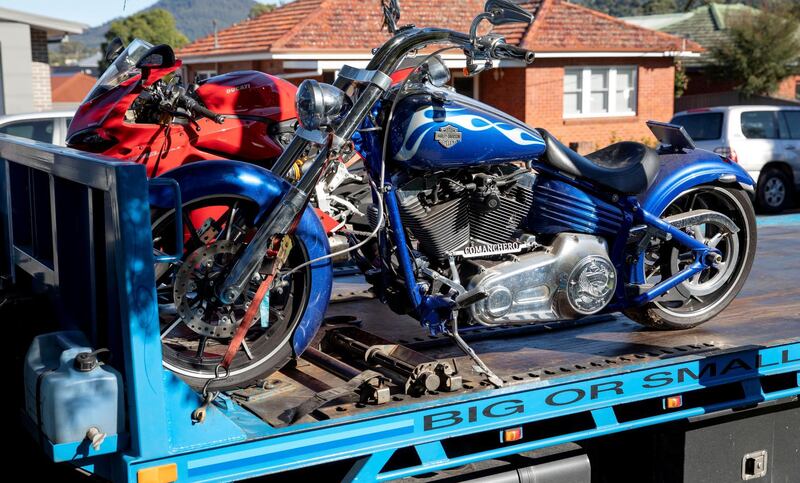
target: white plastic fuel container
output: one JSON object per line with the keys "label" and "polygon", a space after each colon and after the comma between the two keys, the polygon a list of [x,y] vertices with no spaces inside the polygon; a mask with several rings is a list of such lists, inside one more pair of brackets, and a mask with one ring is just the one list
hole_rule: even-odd
{"label": "white plastic fuel container", "polygon": [[47,438],[55,444],[83,441],[87,437],[99,444],[106,435],[117,434],[124,424],[124,408],[122,396],[122,380],[120,374],[110,366],[99,362],[97,356],[101,351],[95,351],[90,347],[83,334],[77,331],[67,331],[41,335],[35,338],[26,355],[24,374],[26,390],[26,412]]}

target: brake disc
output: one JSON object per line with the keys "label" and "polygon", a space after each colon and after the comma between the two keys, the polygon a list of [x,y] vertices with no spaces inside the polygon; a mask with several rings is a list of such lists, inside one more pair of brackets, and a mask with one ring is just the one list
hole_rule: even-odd
{"label": "brake disc", "polygon": [[[235,256],[241,244],[224,240],[199,248],[187,258],[176,274],[174,288],[174,300],[178,317],[191,329],[199,335],[220,339],[232,337],[245,311],[250,298],[246,292],[238,304],[225,305],[217,298],[217,288],[224,280],[227,273],[226,268],[235,261]],[[260,318],[257,313],[256,322]]]}

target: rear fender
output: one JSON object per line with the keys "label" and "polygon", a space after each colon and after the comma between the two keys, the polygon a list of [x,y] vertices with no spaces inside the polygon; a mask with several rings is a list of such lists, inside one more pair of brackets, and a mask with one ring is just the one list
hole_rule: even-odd
{"label": "rear fender", "polygon": [[[202,161],[188,164],[162,174],[159,178],[173,178],[180,184],[183,203],[211,195],[229,195],[238,196],[252,200],[260,207],[256,222],[260,223],[279,201],[281,196],[288,188],[289,184],[269,171],[250,164],[234,161]],[[311,265],[309,300],[293,337],[293,348],[296,355],[300,354],[307,348],[318,329],[325,314],[330,297],[332,285],[332,270],[330,258]],[[326,234],[312,207],[308,206],[302,216],[295,234],[303,243],[311,260],[328,254],[330,250]],[[152,186],[150,198],[151,206],[162,208],[172,208],[172,196],[168,189]]]}
{"label": "rear fender", "polygon": [[[707,184],[721,183],[735,185],[744,189],[753,194],[755,183],[748,173],[739,165],[714,153],[698,149],[685,154],[661,155],[661,167],[657,177],[645,193],[639,196],[639,202],[642,208],[653,215],[660,216],[672,202],[684,192],[694,187]],[[644,260],[641,256],[632,267],[629,278],[631,283],[638,284],[644,283]]]}
{"label": "rear fender", "polygon": [[661,168],[657,177],[645,193],[639,196],[639,201],[642,207],[652,214],[659,215],[683,192],[696,186],[720,182],[735,184],[752,193],[754,190],[755,182],[741,166],[714,153],[698,149],[686,154],[661,155]]}

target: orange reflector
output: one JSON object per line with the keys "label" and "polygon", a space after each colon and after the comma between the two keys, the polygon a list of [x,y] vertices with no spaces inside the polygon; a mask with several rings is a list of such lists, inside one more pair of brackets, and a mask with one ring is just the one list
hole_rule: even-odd
{"label": "orange reflector", "polygon": [[174,463],[164,465],[146,468],[137,471],[137,483],[170,483],[178,481],[177,465]]}
{"label": "orange reflector", "polygon": [[678,395],[679,396],[675,396],[667,397],[664,401],[664,409],[673,409],[682,407],[683,403],[682,396]]}
{"label": "orange reflector", "polygon": [[521,440],[523,436],[523,431],[521,427],[514,428],[508,429],[501,431],[501,442],[503,443],[516,441]]}

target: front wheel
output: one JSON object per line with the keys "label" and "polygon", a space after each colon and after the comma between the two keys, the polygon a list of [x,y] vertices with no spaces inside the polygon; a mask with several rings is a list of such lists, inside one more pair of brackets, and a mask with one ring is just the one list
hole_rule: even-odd
{"label": "front wheel", "polygon": [[[163,364],[193,387],[200,388],[215,375],[215,369],[220,362],[260,283],[260,275],[256,274],[244,294],[231,305],[222,304],[217,297],[217,289],[256,229],[253,221],[258,211],[258,206],[250,200],[233,196],[219,195],[188,201],[183,205],[184,239],[184,258],[178,263],[162,263],[155,266],[161,335]],[[310,260],[307,248],[299,237],[293,235],[293,246],[288,258],[232,362],[227,378],[211,385],[216,391],[239,387],[279,369],[293,356],[292,337],[306,308],[311,288],[311,268],[305,267],[282,279],[281,275]],[[174,209],[153,213],[154,250],[167,251],[174,243]]]}
{"label": "front wheel", "polygon": [[[729,217],[740,230],[733,234],[725,227],[711,222],[686,228],[687,232],[696,239],[720,250],[722,257],[721,261],[684,282],[657,299],[643,306],[629,309],[624,312],[631,319],[648,327],[665,330],[688,329],[706,322],[724,310],[741,290],[751,269],[756,250],[756,224],[754,208],[747,193],[739,189],[719,186],[699,186],[684,192],[669,205],[662,215],[663,218],[698,209],[715,211]],[[645,281],[646,285],[654,285],[678,272],[693,262],[693,253],[676,243],[653,240],[642,255],[644,259]]]}

